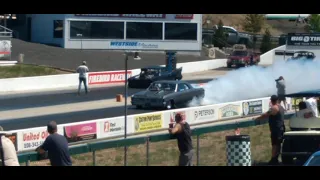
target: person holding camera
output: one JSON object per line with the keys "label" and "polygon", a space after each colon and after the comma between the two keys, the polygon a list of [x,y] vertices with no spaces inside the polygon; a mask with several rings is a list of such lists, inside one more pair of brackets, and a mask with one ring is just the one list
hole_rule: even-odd
{"label": "person holding camera", "polygon": [[79,72],[79,82],[78,91],[78,95],[80,95],[81,88],[81,84],[83,83],[85,88],[85,92],[86,94],[88,93],[87,80],[87,72],[89,72],[89,70],[87,66],[86,65],[86,61],[84,61],[83,60],[82,65],[79,66],[76,71],[77,71],[78,74]]}
{"label": "person holding camera", "polygon": [[178,147],[180,152],[179,161],[179,166],[193,166],[193,156],[194,152],[192,142],[191,131],[190,126],[184,119],[183,121],[182,115],[178,113],[178,114],[175,115],[175,121],[176,123],[174,127],[173,128],[173,124],[169,124],[171,125],[168,130],[169,130],[169,133],[173,135],[177,138]]}
{"label": "person holding camera", "polygon": [[274,81],[276,81],[277,95],[279,99],[279,104],[281,105],[282,100],[284,105],[285,110],[287,110],[287,106],[285,94],[286,94],[286,88],[285,81],[283,77],[284,76],[280,76],[279,78]]}

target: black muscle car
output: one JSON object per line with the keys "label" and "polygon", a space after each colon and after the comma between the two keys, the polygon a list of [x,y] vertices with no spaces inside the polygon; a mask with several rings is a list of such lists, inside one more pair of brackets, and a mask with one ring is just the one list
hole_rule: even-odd
{"label": "black muscle car", "polygon": [[181,80],[182,78],[182,67],[174,70],[172,72],[168,72],[166,68],[167,67],[159,66],[149,66],[151,67],[141,68],[141,71],[139,75],[133,76],[128,79],[128,87],[131,88],[148,88],[152,82],[158,81],[161,80]]}
{"label": "black muscle car", "polygon": [[296,51],[292,57],[287,60],[288,61],[298,60],[303,61],[310,61],[314,60],[316,56],[315,55],[313,52],[305,51]]}
{"label": "black muscle car", "polygon": [[204,98],[204,88],[194,88],[190,83],[182,81],[176,81],[172,80],[170,81],[158,81],[154,82],[144,91],[139,92],[131,96],[131,103],[138,108],[155,108],[172,109],[176,108],[185,107],[194,98]]}

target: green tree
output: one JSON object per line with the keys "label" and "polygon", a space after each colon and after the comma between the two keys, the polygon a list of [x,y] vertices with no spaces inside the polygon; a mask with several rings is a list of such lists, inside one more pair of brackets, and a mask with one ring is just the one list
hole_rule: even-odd
{"label": "green tree", "polygon": [[306,30],[309,32],[320,32],[320,15],[318,14],[311,14],[308,18],[307,24],[306,26]]}
{"label": "green tree", "polygon": [[263,53],[267,52],[272,49],[271,36],[269,29],[268,27],[265,31],[265,35],[264,33],[260,48],[261,53]]}
{"label": "green tree", "polygon": [[244,30],[246,31],[254,34],[253,39],[253,48],[255,49],[257,38],[255,35],[255,34],[259,33],[264,25],[265,21],[265,17],[264,14],[246,14],[245,19],[242,25]]}
{"label": "green tree", "polygon": [[213,37],[213,43],[215,47],[219,47],[220,48],[225,47],[227,39],[227,34],[224,29],[223,27],[223,23],[222,20],[219,20],[218,26]]}

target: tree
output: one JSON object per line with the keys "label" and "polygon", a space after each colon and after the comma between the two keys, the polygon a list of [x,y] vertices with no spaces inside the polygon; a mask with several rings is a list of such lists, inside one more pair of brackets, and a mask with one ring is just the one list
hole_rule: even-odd
{"label": "tree", "polygon": [[222,20],[219,20],[218,26],[213,37],[213,43],[215,47],[219,47],[221,49],[223,47],[225,47],[227,39],[227,34],[224,29],[223,27],[223,23]]}
{"label": "tree", "polygon": [[256,38],[255,34],[259,33],[264,25],[265,21],[265,16],[262,14],[246,14],[245,19],[242,25],[243,25],[243,29],[248,32],[253,33],[254,33],[253,40],[253,48],[255,49],[256,42],[257,38]]}
{"label": "tree", "polygon": [[266,52],[267,52],[272,49],[271,36],[269,29],[268,27],[265,31],[265,35],[264,33],[262,41],[261,43],[260,50],[262,54]]}
{"label": "tree", "polygon": [[308,18],[307,24],[306,26],[306,30],[309,32],[320,32],[320,15],[318,14],[311,14]]}

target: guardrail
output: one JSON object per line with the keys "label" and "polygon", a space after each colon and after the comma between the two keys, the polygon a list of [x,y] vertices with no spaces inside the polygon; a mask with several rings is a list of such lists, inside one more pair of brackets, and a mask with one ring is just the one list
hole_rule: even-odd
{"label": "guardrail", "polygon": [[[153,142],[153,143],[157,142],[170,140],[175,139],[167,133],[162,133],[162,134],[146,136],[142,137],[131,138],[116,140],[110,140],[98,142],[89,143],[73,146],[72,145],[69,149],[71,155],[75,155],[80,154],[92,152],[92,163],[94,167],[96,164],[96,159],[95,155],[96,151],[100,150],[113,148],[120,147],[137,145],[146,144],[146,164],[148,167],[150,158],[149,155],[149,144]],[[200,165],[200,140],[199,136],[208,133],[218,132],[235,129],[236,127],[243,128],[265,124],[269,121],[265,120],[257,120],[247,119],[241,121],[237,123],[230,123],[219,125],[215,125],[207,127],[196,128],[192,128],[192,136],[196,136],[196,145],[197,143],[196,149],[197,165]],[[20,163],[26,163],[27,166],[29,166],[31,161],[38,161],[43,159],[35,152],[26,152],[18,154],[18,158]],[[289,114],[286,114],[285,117],[287,119],[291,117],[293,113]]]}

